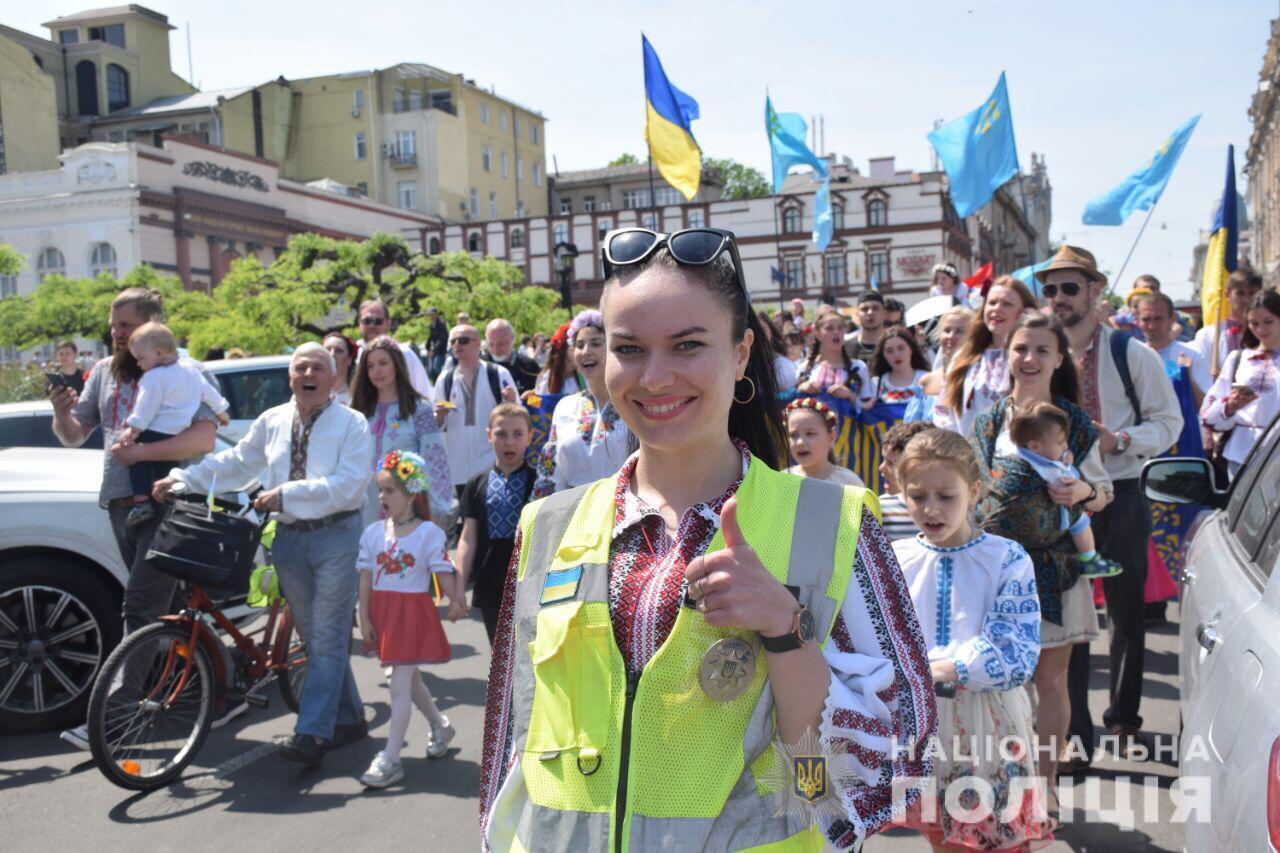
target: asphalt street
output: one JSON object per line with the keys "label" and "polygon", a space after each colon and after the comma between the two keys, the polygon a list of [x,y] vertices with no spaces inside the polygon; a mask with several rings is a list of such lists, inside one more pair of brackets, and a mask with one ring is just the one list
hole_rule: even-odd
{"label": "asphalt street", "polygon": [[[105,851],[234,849],[240,851],[322,850],[449,851],[478,849],[477,808],[482,720],[490,647],[477,617],[447,627],[453,647],[453,661],[424,671],[425,681],[459,732],[446,758],[425,759],[427,722],[416,715],[409,729],[404,782],[384,791],[366,791],[357,779],[382,744],[388,719],[388,695],[381,670],[374,659],[352,658],[373,737],[328,754],[319,769],[303,769],[274,755],[277,741],[291,733],[293,717],[274,693],[268,710],[251,709],[212,734],[180,782],[142,795],[115,787],[100,775],[87,754],[71,750],[53,733],[0,739],[0,848],[8,853],[86,849]],[[1115,809],[1120,788],[1127,788],[1137,819],[1132,829],[1098,820],[1099,811],[1082,807],[1064,815],[1065,825],[1047,851],[1176,851],[1182,848],[1182,828],[1174,822],[1167,789],[1178,773],[1173,762],[1126,763],[1107,758],[1073,785],[1084,806],[1086,784],[1097,786],[1094,806]],[[1171,738],[1178,730],[1177,625],[1173,623],[1148,633],[1148,672],[1143,711],[1149,737]],[[864,848],[871,853],[929,850],[928,844],[911,832],[893,831],[872,839]],[[1094,647],[1095,680],[1091,700],[1099,720],[1103,706],[1107,662],[1104,636]],[[1155,813],[1144,813],[1145,800],[1155,801]],[[1143,788],[1143,779],[1151,778],[1149,795]]]}

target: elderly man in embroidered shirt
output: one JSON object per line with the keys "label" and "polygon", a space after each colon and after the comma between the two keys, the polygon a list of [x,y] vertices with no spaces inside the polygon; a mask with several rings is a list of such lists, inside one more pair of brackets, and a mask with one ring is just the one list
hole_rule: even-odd
{"label": "elderly man in embroidered shirt", "polygon": [[236,490],[258,479],[263,489],[253,504],[258,510],[276,512],[278,527],[272,551],[282,588],[308,650],[308,673],[293,738],[280,750],[284,758],[308,765],[319,763],[324,751],[366,736],[367,725],[348,659],[352,617],[357,591],[355,564],[361,530],[360,508],[371,476],[372,445],[366,419],[359,412],[331,401],[330,392],[336,368],[331,354],[318,343],[305,343],[295,351],[288,371],[293,400],[264,412],[235,447],[212,455],[198,465],[173,471],[156,485],[154,496],[166,500],[176,484],[196,492],[218,491]]}

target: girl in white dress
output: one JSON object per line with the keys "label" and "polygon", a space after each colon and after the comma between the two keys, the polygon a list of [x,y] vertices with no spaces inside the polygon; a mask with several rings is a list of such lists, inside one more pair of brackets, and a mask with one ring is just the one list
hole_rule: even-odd
{"label": "girl in white dress", "polygon": [[830,407],[813,397],[800,397],[789,403],[785,410],[786,423],[791,453],[797,464],[787,469],[791,474],[835,482],[841,485],[864,486],[860,478],[851,470],[836,463],[833,450],[838,422],[837,417]]}
{"label": "girl in white dress", "polygon": [[[983,489],[983,475],[977,456],[967,441],[954,432],[939,429],[924,432],[906,444],[896,472],[908,510],[922,534],[893,543],[923,631],[938,697],[939,750],[935,757],[936,813],[930,815],[917,804],[908,810],[904,823],[919,830],[937,849],[1020,850],[1051,838],[1054,825],[1045,808],[1045,794],[1036,775],[1032,712],[1028,695],[1021,687],[1035,671],[1040,649],[1040,611],[1033,564],[1024,549],[1014,541],[980,531],[971,522],[971,511]],[[949,787],[954,801],[958,795],[966,813],[946,807]]]}

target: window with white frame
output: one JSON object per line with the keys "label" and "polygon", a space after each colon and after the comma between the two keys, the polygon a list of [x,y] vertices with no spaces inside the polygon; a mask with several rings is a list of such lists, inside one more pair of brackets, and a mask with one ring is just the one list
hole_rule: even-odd
{"label": "window with white frame", "polygon": [[590,213],[595,211],[596,207],[595,199],[595,195],[588,195],[584,197],[584,212]]}
{"label": "window with white frame", "polygon": [[108,242],[99,242],[94,245],[91,251],[89,260],[90,274],[93,278],[105,272],[114,277],[117,273],[117,255],[113,247]]}
{"label": "window with white frame", "polygon": [[400,208],[405,209],[417,209],[417,185],[415,181],[402,181],[397,184],[397,203]]}
{"label": "window with white frame", "polygon": [[418,111],[422,109],[422,92],[418,89],[411,89],[408,94],[408,109],[411,111]]}
{"label": "window with white frame", "polygon": [[875,278],[878,285],[882,286],[889,281],[890,273],[889,254],[888,250],[870,251],[868,262],[868,273]]}
{"label": "window with white frame", "polygon": [[830,286],[841,286],[847,284],[847,263],[844,253],[837,252],[825,255],[825,272],[826,284]]}
{"label": "window with white frame", "polygon": [[55,247],[45,247],[37,256],[37,278],[42,281],[48,275],[56,274],[63,275],[66,269],[65,258],[62,252]]}
{"label": "window with white frame", "polygon": [[522,228],[513,228],[510,233],[510,244],[512,249],[517,249],[524,248],[524,233]]}
{"label": "window with white frame", "polygon": [[490,146],[486,145],[482,151],[482,164],[484,172],[490,172],[492,169],[492,150]]}
{"label": "window with white frame", "polygon": [[553,230],[553,246],[560,243],[568,242],[568,227],[567,223],[560,222],[555,224]]}
{"label": "window with white frame", "polygon": [[497,193],[491,191],[488,196],[489,206],[489,215],[490,219],[496,219],[498,216],[498,210]]}
{"label": "window with white frame", "polygon": [[802,230],[802,213],[799,207],[794,206],[784,209],[783,216],[782,229],[784,233],[800,233]]}
{"label": "window with white frame", "polygon": [[694,210],[689,212],[688,217],[688,227],[693,228],[702,228],[705,224],[703,211],[699,210]]}
{"label": "window with white frame", "polygon": [[788,257],[785,261],[785,287],[789,290],[804,290],[804,261],[802,257]]}
{"label": "window with white frame", "polygon": [[522,131],[522,124],[521,120],[519,116],[514,116],[513,120],[514,124],[514,135],[517,139],[520,138]]}
{"label": "window with white frame", "polygon": [[622,191],[623,209],[637,209],[649,206],[650,198],[649,193],[647,189],[630,189]]}
{"label": "window with white frame", "polygon": [[406,159],[412,157],[416,154],[416,131],[412,130],[397,130],[395,133],[395,151],[398,157]]}
{"label": "window with white frame", "polygon": [[874,198],[868,202],[867,208],[868,222],[868,227],[878,227],[887,225],[887,203],[884,199]]}
{"label": "window with white frame", "polygon": [[365,160],[367,157],[367,139],[366,134],[362,132],[357,132],[354,137],[354,155],[356,160]]}
{"label": "window with white frame", "polygon": [[542,168],[540,164],[534,163],[532,167],[533,184],[540,187],[542,184]]}
{"label": "window with white frame", "polygon": [[490,107],[486,104],[481,104],[480,109],[480,119],[482,124],[487,125],[490,123]]}
{"label": "window with white frame", "polygon": [[500,153],[500,166],[501,176],[505,179],[509,177],[509,164],[507,152],[504,151]]}
{"label": "window with white frame", "polygon": [[607,219],[602,219],[597,223],[598,235],[598,239],[602,240],[606,237],[608,232],[612,227],[612,221]]}
{"label": "window with white frame", "polygon": [[516,180],[519,181],[524,179],[523,159],[522,156],[518,155],[516,157]]}
{"label": "window with white frame", "polygon": [[560,215],[568,215],[572,214],[572,200],[569,198],[561,198],[560,203]]}
{"label": "window with white frame", "polygon": [[468,251],[473,252],[481,252],[481,237],[479,232],[471,232],[468,237]]}
{"label": "window with white frame", "polygon": [[499,122],[500,130],[505,131],[509,128],[508,127],[507,114],[505,110],[501,110],[499,113]]}
{"label": "window with white frame", "polygon": [[469,198],[469,212],[472,217],[477,217],[479,214],[479,196],[477,188],[471,188]]}
{"label": "window with white frame", "polygon": [[357,113],[363,109],[365,101],[365,94],[364,89],[355,89],[353,92],[353,110],[357,112]]}
{"label": "window with white frame", "polygon": [[681,193],[676,189],[669,187],[662,187],[655,190],[656,204],[662,206],[677,205],[682,203],[684,199]]}
{"label": "window with white frame", "polygon": [[533,124],[530,127],[530,140],[532,144],[538,144],[538,137],[539,133],[538,126],[539,125]]}
{"label": "window with white frame", "polygon": [[832,205],[833,225],[833,230],[837,231],[845,229],[845,214],[843,205]]}

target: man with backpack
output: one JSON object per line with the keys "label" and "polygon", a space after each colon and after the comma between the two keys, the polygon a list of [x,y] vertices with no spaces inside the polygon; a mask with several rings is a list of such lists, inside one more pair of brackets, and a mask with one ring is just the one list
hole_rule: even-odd
{"label": "man with backpack", "polygon": [[[1123,573],[1103,580],[1110,640],[1110,679],[1109,706],[1102,721],[1117,739],[1121,758],[1127,758],[1139,748],[1140,706],[1144,672],[1145,635],[1144,600],[1150,520],[1150,507],[1138,488],[1142,464],[1168,450],[1181,432],[1183,420],[1178,400],[1159,356],[1127,334],[1103,325],[1097,308],[1107,282],[1090,251],[1065,244],[1045,269],[1036,272],[1047,304],[1065,328],[1079,372],[1082,408],[1089,413],[1098,432],[1098,448],[1114,489],[1114,501],[1091,519],[1101,555],[1122,565]],[[1071,736],[1080,738],[1088,755],[1094,747],[1093,720],[1088,707],[1089,645],[1075,645],[1069,670],[1069,689],[1072,705]],[[1087,760],[1058,765],[1064,774],[1080,768]]]}
{"label": "man with backpack", "polygon": [[517,389],[510,372],[503,366],[481,361],[481,337],[474,325],[456,325],[450,332],[448,342],[455,365],[441,373],[436,382],[434,392],[436,418],[444,433],[444,441],[453,484],[460,499],[462,489],[473,475],[494,465],[494,455],[487,437],[488,414],[499,403],[517,401]]}

